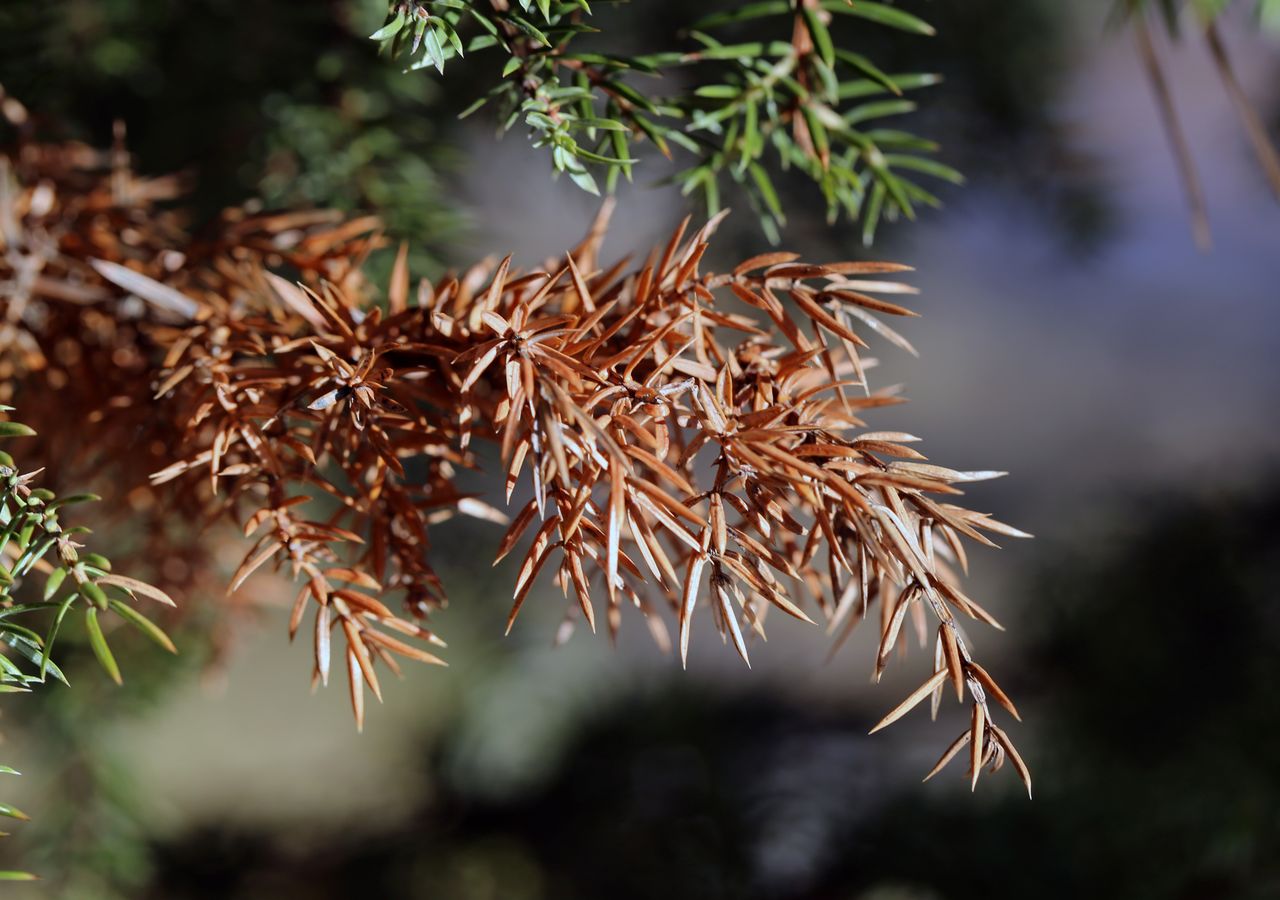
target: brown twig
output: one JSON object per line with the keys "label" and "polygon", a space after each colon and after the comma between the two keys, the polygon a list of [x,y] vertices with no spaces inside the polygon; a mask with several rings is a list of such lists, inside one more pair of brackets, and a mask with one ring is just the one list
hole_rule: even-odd
{"label": "brown twig", "polygon": [[1137,14],[1133,21],[1135,39],[1145,72],[1151,86],[1166,134],[1178,168],[1190,209],[1192,233],[1197,247],[1204,252],[1212,248],[1212,239],[1205,199],[1194,161],[1177,113],[1168,81],[1160,62],[1146,22],[1142,14]]}
{"label": "brown twig", "polygon": [[1268,137],[1265,127],[1238,80],[1215,20],[1210,20],[1206,26],[1205,37],[1210,53],[1226,91],[1236,108],[1265,178],[1276,197],[1280,200],[1280,155]]}

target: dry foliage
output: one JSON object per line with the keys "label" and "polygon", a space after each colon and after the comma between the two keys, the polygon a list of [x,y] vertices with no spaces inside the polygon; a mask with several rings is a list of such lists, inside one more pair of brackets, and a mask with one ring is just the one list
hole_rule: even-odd
{"label": "dry foliage", "polygon": [[640,266],[598,259],[608,208],[582,244],[541,270],[518,273],[505,258],[438,281],[412,283],[402,248],[383,303],[372,302],[360,265],[379,239],[373,221],[332,224],[315,215],[225,218],[215,238],[199,243],[148,205],[167,183],[124,181],[152,192],[121,194],[119,169],[93,175],[39,147],[0,188],[5,391],[67,390],[79,409],[109,410],[96,422],[22,406],[39,431],[67,417],[106,455],[144,447],[123,469],[146,464],[157,504],[235,518],[253,542],[230,587],[268,565],[286,570],[299,585],[289,629],[313,634],[315,681],[327,682],[334,655],[347,674],[356,721],[363,723],[365,688],[380,696],[379,664],[398,672],[398,658],[440,664],[425,618],[445,597],[430,561],[429,528],[460,513],[505,522],[505,515],[455,486],[458,471],[479,465],[473,445],[484,438],[500,446],[507,497],[525,496],[497,550],[498,559],[524,546],[508,629],[539,576],[550,577],[571,600],[558,638],[566,639],[578,620],[616,634],[627,606],[637,610],[660,645],[670,646],[666,622],[673,619],[682,660],[700,607],[743,659],[773,609],[808,623],[818,617],[839,643],[878,605],[877,677],[901,642],[908,618],[922,643],[934,642],[933,674],[876,726],[878,730],[928,699],[935,712],[948,685],[972,704],[971,726],[946,750],[938,769],[967,746],[971,778],[1009,760],[1030,788],[1028,771],[993,716],[992,699],[1017,717],[1012,703],[970,653],[959,620],[995,621],[957,585],[966,561],[962,539],[1022,533],[954,502],[963,484],[1000,473],[953,471],[927,462],[908,434],[866,430],[864,412],[899,400],[867,387],[864,334],[912,349],[881,317],[913,314],[883,297],[910,294],[899,265],[865,262],[806,264],[791,253],[769,253],[722,273],[701,270],[718,218],[694,232],[682,226]]}
{"label": "dry foliage", "polygon": [[[249,268],[287,266],[312,278],[343,279],[360,261],[360,246],[366,246],[372,220],[343,225],[338,214],[316,212],[285,216],[255,216],[232,209],[197,235],[190,234],[183,215],[172,207],[184,186],[174,177],[142,178],[132,172],[121,141],[105,152],[80,144],[23,143],[0,155],[0,402],[21,401],[25,419],[39,430],[23,447],[27,458],[39,460],[47,483],[66,490],[90,487],[117,500],[99,518],[129,523],[128,533],[141,544],[130,555],[153,566],[152,579],[175,594],[190,594],[212,567],[209,544],[188,523],[199,522],[208,504],[196,491],[153,491],[148,476],[173,461],[173,448],[184,438],[180,421],[159,413],[153,398],[157,366],[165,354],[160,326],[181,320],[193,307],[177,293],[195,285],[231,296],[240,273]],[[142,300],[120,290],[97,273],[100,268],[172,289],[163,299]],[[318,234],[331,247],[337,227],[365,241],[326,250],[310,240]],[[215,653],[226,648],[221,623],[213,639]]]}

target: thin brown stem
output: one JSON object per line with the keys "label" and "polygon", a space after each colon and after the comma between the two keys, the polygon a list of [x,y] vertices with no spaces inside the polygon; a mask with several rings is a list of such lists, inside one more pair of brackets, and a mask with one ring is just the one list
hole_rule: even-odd
{"label": "thin brown stem", "polygon": [[1265,127],[1238,80],[1223,40],[1215,22],[1211,20],[1206,27],[1205,38],[1225,89],[1236,108],[1264,175],[1274,194],[1280,200],[1280,155],[1270,140]]}
{"label": "thin brown stem", "polygon": [[1171,89],[1158,57],[1146,21],[1140,16],[1134,19],[1134,34],[1140,57],[1157,103],[1163,125],[1178,167],[1190,208],[1193,238],[1200,249],[1206,251],[1213,246],[1205,199],[1194,161],[1174,104]]}

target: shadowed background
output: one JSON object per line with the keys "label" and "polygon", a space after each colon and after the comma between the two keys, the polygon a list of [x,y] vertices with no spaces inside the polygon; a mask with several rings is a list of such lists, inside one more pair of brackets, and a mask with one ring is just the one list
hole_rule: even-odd
{"label": "shadowed background", "polygon": [[[53,687],[40,711],[13,702],[5,760],[27,773],[6,795],[37,818],[0,849],[46,880],[8,889],[19,897],[290,898],[903,897],[1268,897],[1280,892],[1280,717],[1270,692],[1280,674],[1280,466],[1280,206],[1265,186],[1202,44],[1160,45],[1208,195],[1216,249],[1195,251],[1172,159],[1129,35],[1107,26],[1105,3],[910,4],[938,26],[939,38],[893,42],[900,64],[943,71],[915,118],[971,180],[918,223],[885,228],[872,252],[849,229],[828,229],[811,185],[783,183],[791,222],[783,243],[810,258],[888,258],[916,265],[922,317],[903,327],[921,359],[878,345],[877,384],[904,383],[912,403],[876,412],[872,425],[922,434],[927,455],[956,468],[1009,470],[1009,478],[973,489],[970,502],[1038,535],[999,553],[975,552],[972,586],[1010,630],[974,635],[1027,719],[1015,735],[1038,781],[1029,803],[1012,777],[991,779],[972,797],[955,771],[918,785],[959,721],[931,725],[921,713],[872,738],[865,733],[928,666],[915,652],[870,690],[871,628],[830,659],[820,630],[780,622],[748,670],[698,622],[688,673],[651,646],[637,620],[627,619],[619,648],[581,632],[564,648],[549,647],[562,606],[558,596],[532,596],[511,638],[502,639],[512,571],[488,566],[500,531],[484,524],[437,530],[435,554],[452,602],[436,623],[450,644],[447,670],[410,669],[356,736],[340,689],[307,695],[308,648],[285,646],[287,586],[258,577],[241,592],[230,664],[208,671],[195,651],[173,666],[138,654],[126,688],[108,690],[87,670],[71,692]],[[495,143],[491,120],[454,121],[472,89],[397,72],[364,38],[382,19],[379,2],[295,4],[144,0],[15,1],[0,8],[0,84],[35,111],[48,135],[109,143],[113,119],[123,119],[142,172],[189,171],[201,214],[257,196],[270,205],[328,205],[382,213],[393,236],[412,238],[415,268],[424,274],[500,251],[529,266],[575,242],[599,202],[549,175],[518,131]],[[655,161],[621,196],[607,250],[648,248],[688,211]],[[1280,39],[1237,15],[1222,24],[1241,79],[1272,131],[1280,130]],[[684,21],[686,4],[649,1],[598,12],[628,43],[655,44]],[[745,209],[729,219],[725,258],[761,252],[764,241]],[[223,603],[215,591],[186,599],[210,622]]]}

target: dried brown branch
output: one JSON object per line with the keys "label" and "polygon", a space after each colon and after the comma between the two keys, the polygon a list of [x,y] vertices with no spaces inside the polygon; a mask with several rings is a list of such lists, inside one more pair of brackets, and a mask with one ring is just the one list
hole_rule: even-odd
{"label": "dried brown branch", "polygon": [[[966,566],[962,540],[1023,533],[954,503],[964,484],[1003,473],[954,471],[927,462],[908,434],[867,430],[862,415],[899,398],[869,388],[863,350],[872,336],[912,349],[880,316],[912,314],[883,295],[910,295],[902,265],[868,262],[804,263],[792,254],[770,253],[720,273],[702,267],[719,218],[692,232],[685,223],[639,267],[599,259],[608,207],[580,246],[541,269],[521,273],[507,260],[485,262],[454,276],[412,285],[402,252],[383,304],[372,301],[360,265],[378,239],[373,222],[329,223],[313,216],[228,218],[208,243],[152,230],[123,245],[130,226],[110,220],[128,210],[118,192],[102,200],[106,220],[47,205],[38,177],[0,199],[8,248],[52,242],[37,263],[8,263],[4,383],[50,382],[59,339],[88,346],[108,335],[109,360],[122,352],[133,369],[100,360],[106,383],[87,388],[84,400],[116,395],[153,471],[148,491],[211,517],[233,516],[252,542],[229,588],[268,567],[287,572],[300,586],[289,618],[292,635],[312,616],[315,682],[327,682],[334,654],[344,659],[357,723],[363,723],[365,686],[380,698],[379,665],[397,670],[396,657],[439,664],[423,645],[443,645],[423,620],[446,599],[430,558],[430,527],[462,514],[505,523],[507,515],[457,488],[457,472],[479,465],[473,444],[488,439],[499,447],[508,501],[523,492],[497,556],[523,550],[508,627],[541,576],[572,596],[559,637],[565,639],[579,620],[617,635],[627,607],[636,610],[665,649],[673,621],[683,661],[700,611],[745,661],[772,608],[807,623],[821,618],[839,643],[880,603],[879,676],[900,644],[908,617],[924,644],[931,616],[937,627],[933,675],[880,724],[900,718],[929,696],[935,710],[948,681],[972,702],[970,778],[1010,757],[1029,787],[1025,768],[993,718],[989,697],[1017,716],[1009,699],[972,656],[959,620],[997,622],[959,588],[955,571]],[[127,445],[117,431],[100,445],[115,452]],[[175,244],[184,258],[174,267],[163,264]],[[268,272],[289,269],[297,282]]]}

